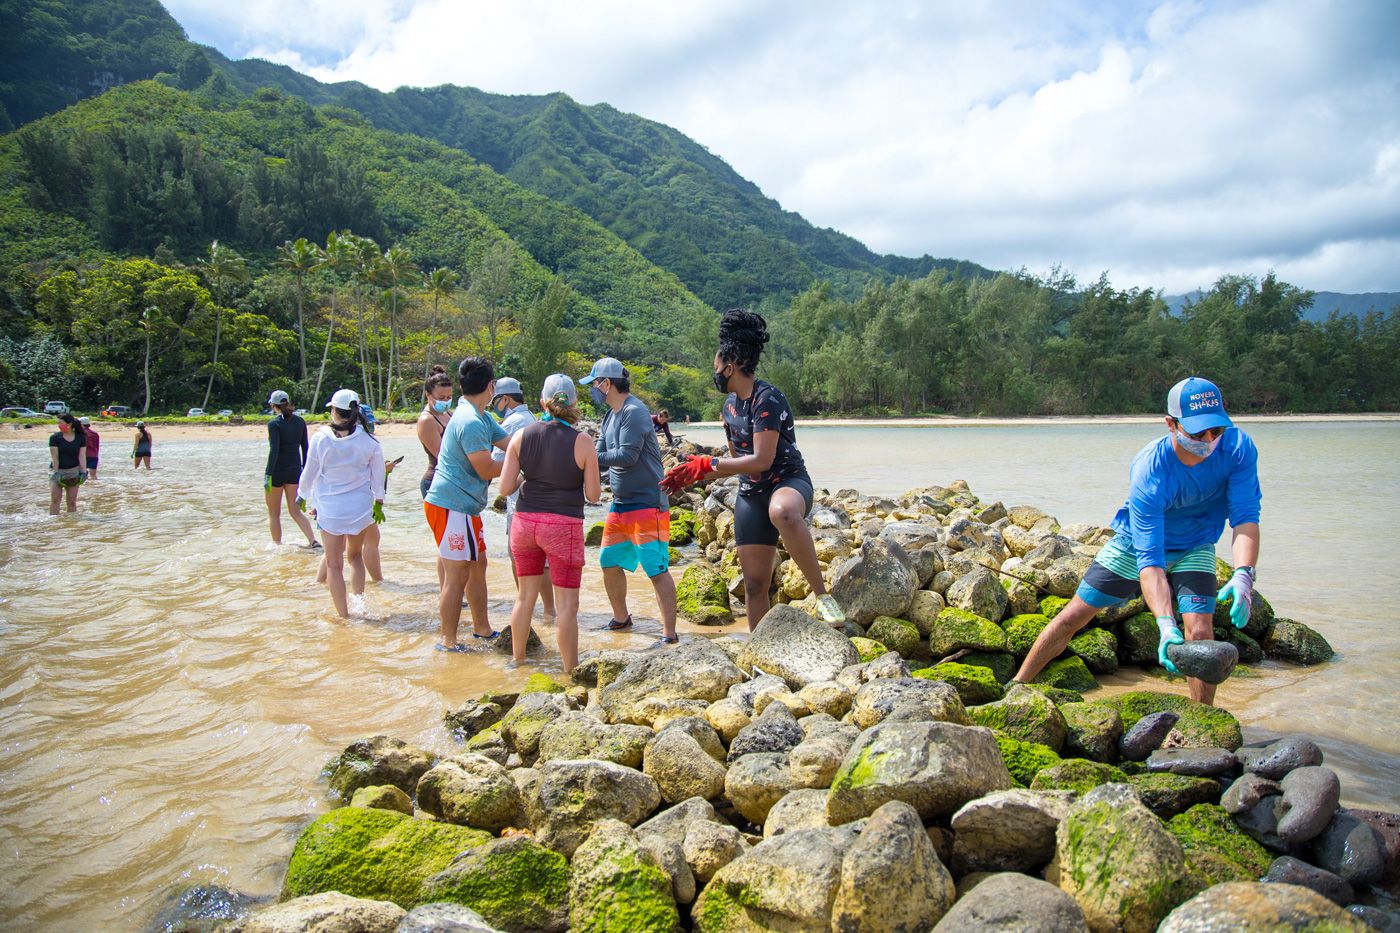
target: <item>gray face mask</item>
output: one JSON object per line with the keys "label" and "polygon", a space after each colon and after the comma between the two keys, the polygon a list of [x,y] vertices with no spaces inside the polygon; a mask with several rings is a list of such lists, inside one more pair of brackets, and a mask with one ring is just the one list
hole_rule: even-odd
{"label": "gray face mask", "polygon": [[1206,440],[1197,440],[1186,435],[1184,431],[1177,431],[1176,440],[1186,452],[1198,457],[1205,458],[1209,457],[1214,451],[1223,437],[1223,433],[1214,438]]}

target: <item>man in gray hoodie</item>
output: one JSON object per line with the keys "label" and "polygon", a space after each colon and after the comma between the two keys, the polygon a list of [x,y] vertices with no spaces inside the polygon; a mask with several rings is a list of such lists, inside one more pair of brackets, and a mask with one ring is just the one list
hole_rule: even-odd
{"label": "man in gray hoodie", "polygon": [[627,573],[641,568],[653,584],[663,621],[663,644],[676,644],[676,586],[669,569],[669,540],[670,516],[668,499],[659,484],[665,475],[661,455],[647,407],[631,393],[628,371],[614,358],[599,358],[588,376],[578,381],[588,386],[595,406],[606,409],[597,445],[600,470],[607,470],[613,501],[605,520],[600,564],[613,615],[608,627],[612,631],[628,629],[633,622],[627,608]]}

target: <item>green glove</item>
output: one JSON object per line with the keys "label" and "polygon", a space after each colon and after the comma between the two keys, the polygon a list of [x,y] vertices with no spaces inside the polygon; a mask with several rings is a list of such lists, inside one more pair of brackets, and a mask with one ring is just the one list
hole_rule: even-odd
{"label": "green glove", "polygon": [[264,486],[266,492],[271,492],[273,488],[272,485],[272,477],[269,475],[265,475],[265,479]]}
{"label": "green glove", "polygon": [[305,498],[298,497],[296,501],[298,507],[301,512],[305,513],[307,510],[307,504]]}
{"label": "green glove", "polygon": [[381,524],[385,522],[385,516],[383,510],[383,506],[382,502],[375,501],[372,511],[373,520],[377,524]]}
{"label": "green glove", "polygon": [[1156,620],[1160,635],[1158,654],[1158,660],[1162,667],[1174,675],[1180,673],[1167,656],[1167,649],[1171,644],[1184,644],[1184,638],[1174,618],[1170,616],[1160,616]]}

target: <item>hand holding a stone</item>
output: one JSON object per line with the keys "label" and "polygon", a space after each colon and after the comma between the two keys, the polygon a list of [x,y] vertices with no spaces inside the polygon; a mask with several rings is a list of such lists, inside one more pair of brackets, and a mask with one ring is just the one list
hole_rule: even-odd
{"label": "hand holding a stone", "polygon": [[1156,620],[1160,635],[1158,654],[1159,664],[1172,674],[1180,673],[1167,655],[1167,648],[1174,644],[1184,644],[1184,638],[1174,618],[1170,616],[1160,616]]}

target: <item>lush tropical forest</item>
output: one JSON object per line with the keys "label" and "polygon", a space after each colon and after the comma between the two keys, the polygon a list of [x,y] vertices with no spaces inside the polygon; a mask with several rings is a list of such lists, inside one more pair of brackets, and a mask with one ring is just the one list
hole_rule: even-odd
{"label": "lush tropical forest", "polygon": [[88,409],[109,403],[162,413],[191,407],[249,409],[280,387],[308,408],[342,385],[355,388],[375,407],[413,405],[426,367],[482,353],[531,385],[558,368],[580,375],[594,356],[616,355],[634,369],[643,398],[680,416],[711,416],[719,403],[708,378],[718,309],[741,304],[765,313],[775,337],[761,371],[805,413],[1047,414],[1157,411],[1168,385],[1193,372],[1216,379],[1235,410],[1362,411],[1400,408],[1400,309],[1306,319],[1314,294],[1266,276],[1226,276],[1174,313],[1151,287],[1116,288],[1109,280],[992,272],[969,262],[875,255],[853,239],[784,211],[704,147],[668,127],[600,105],[584,108],[563,95],[509,97],[450,86],[383,93],[357,84],[328,85],[256,59],[236,62],[186,40],[178,24],[151,0],[0,1],[0,404],[36,406],[57,397]]}

